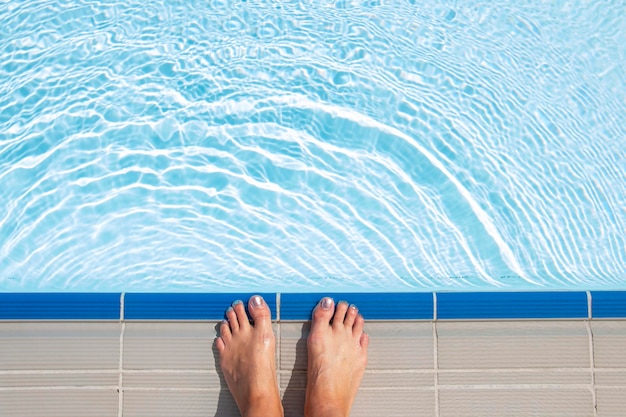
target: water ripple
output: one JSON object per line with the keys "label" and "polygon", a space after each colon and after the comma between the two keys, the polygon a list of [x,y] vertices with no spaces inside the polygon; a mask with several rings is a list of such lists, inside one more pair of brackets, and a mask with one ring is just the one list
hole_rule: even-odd
{"label": "water ripple", "polygon": [[626,32],[620,22],[625,5],[542,4],[538,2],[447,5],[439,2],[331,3],[210,1],[75,1],[70,3],[33,1],[1,3],[0,22],[0,207],[0,290],[175,291],[261,291],[462,289],[617,288],[625,284],[626,214],[625,54]]}

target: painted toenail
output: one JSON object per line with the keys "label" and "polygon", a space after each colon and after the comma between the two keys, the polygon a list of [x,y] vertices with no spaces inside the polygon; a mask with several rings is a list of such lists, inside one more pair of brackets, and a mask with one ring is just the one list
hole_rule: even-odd
{"label": "painted toenail", "polygon": [[251,302],[252,307],[258,308],[263,306],[263,298],[257,295],[252,297]]}
{"label": "painted toenail", "polygon": [[356,305],[352,304],[350,305],[350,309],[357,310],[357,309]]}
{"label": "painted toenail", "polygon": [[235,300],[232,304],[232,306],[235,306],[244,303],[240,300]]}
{"label": "painted toenail", "polygon": [[333,300],[329,297],[326,297],[322,299],[320,304],[322,309],[325,310],[331,309]]}
{"label": "painted toenail", "polygon": [[231,313],[229,312],[233,311],[233,307],[231,306],[229,306],[226,311],[226,313]]}
{"label": "painted toenail", "polygon": [[338,302],[340,303],[338,304],[346,304],[347,306],[348,302],[344,300],[342,300]]}

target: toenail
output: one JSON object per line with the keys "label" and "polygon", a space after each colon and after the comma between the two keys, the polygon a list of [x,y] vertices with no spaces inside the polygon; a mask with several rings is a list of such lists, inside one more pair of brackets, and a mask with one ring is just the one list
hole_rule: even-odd
{"label": "toenail", "polygon": [[350,305],[350,309],[354,310],[358,310],[357,309],[356,305],[352,304]]}
{"label": "toenail", "polygon": [[229,312],[233,311],[233,307],[231,306],[229,306],[226,311],[226,313],[231,313]]}
{"label": "toenail", "polygon": [[348,305],[348,302],[344,300],[342,300],[338,302],[340,303],[338,304],[344,304]]}
{"label": "toenail", "polygon": [[330,297],[326,297],[322,299],[320,303],[321,307],[323,310],[327,310],[331,308],[333,300]]}
{"label": "toenail", "polygon": [[258,308],[262,306],[263,305],[263,301],[262,297],[258,296],[253,296],[251,300],[252,307]]}
{"label": "toenail", "polygon": [[235,300],[232,304],[232,306],[235,306],[244,303],[240,300]]}

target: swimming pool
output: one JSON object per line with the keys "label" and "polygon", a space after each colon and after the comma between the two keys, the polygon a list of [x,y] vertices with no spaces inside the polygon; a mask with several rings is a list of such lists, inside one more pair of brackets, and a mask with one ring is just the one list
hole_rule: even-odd
{"label": "swimming pool", "polygon": [[0,291],[234,291],[380,291],[530,289],[616,289],[626,284],[626,134],[622,121],[626,119],[626,29],[619,18],[626,12],[624,4],[589,4],[495,1],[486,6],[478,2],[319,2],[98,1],[0,2]]}

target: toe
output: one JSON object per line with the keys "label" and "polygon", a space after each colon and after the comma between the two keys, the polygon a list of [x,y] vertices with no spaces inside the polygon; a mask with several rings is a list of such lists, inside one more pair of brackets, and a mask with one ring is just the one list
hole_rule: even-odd
{"label": "toe", "polygon": [[329,325],[334,312],[333,305],[334,307],[334,301],[329,297],[323,297],[320,301],[315,308],[312,315],[312,320],[311,331],[314,331],[319,328],[327,328]]}
{"label": "toe", "polygon": [[369,343],[369,335],[366,333],[362,333],[359,341],[360,343],[360,345],[363,350],[367,350]]}
{"label": "toe", "polygon": [[219,329],[219,337],[223,340],[224,344],[226,344],[232,339],[232,335],[229,323],[227,321],[223,321],[220,326]]}
{"label": "toe", "polygon": [[254,322],[255,327],[262,328],[271,328],[271,313],[269,307],[262,297],[258,295],[253,295],[250,299],[248,303],[249,312]]}
{"label": "toe", "polygon": [[332,320],[333,320],[333,327],[337,328],[341,326],[343,326],[349,304],[345,301],[340,301],[337,305],[335,311],[335,313]]}
{"label": "toe", "polygon": [[239,325],[238,321],[237,316],[232,306],[227,309],[226,314],[230,328],[231,332],[235,332],[239,330]]}
{"label": "toe", "polygon": [[241,300],[237,300],[233,303],[232,307],[236,316],[236,320],[239,326],[239,330],[244,330],[250,327],[249,319],[244,306],[243,302]]}
{"label": "toe", "polygon": [[356,306],[354,305],[350,305],[346,314],[345,320],[344,321],[344,325],[349,328],[353,327],[355,321],[358,314],[358,310]]}
{"label": "toe", "polygon": [[221,338],[223,337],[217,337],[215,340],[215,344],[220,354],[225,350],[225,344],[223,339]]}
{"label": "toe", "polygon": [[355,336],[359,336],[363,334],[364,326],[364,319],[362,315],[358,314],[355,320],[354,324],[352,328],[353,334]]}

